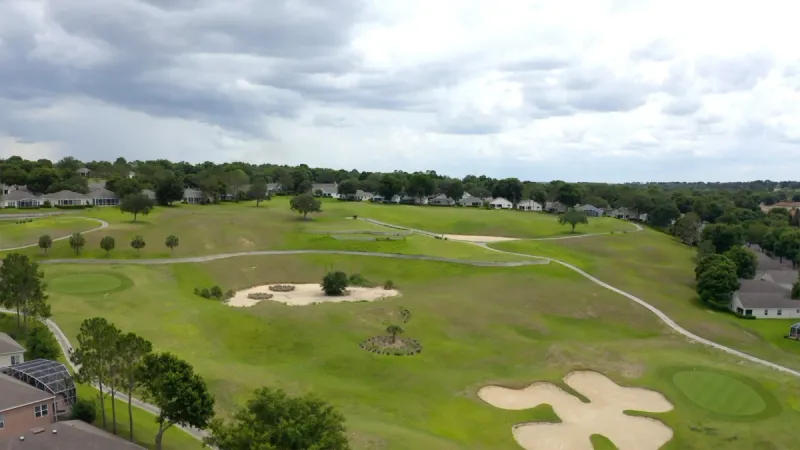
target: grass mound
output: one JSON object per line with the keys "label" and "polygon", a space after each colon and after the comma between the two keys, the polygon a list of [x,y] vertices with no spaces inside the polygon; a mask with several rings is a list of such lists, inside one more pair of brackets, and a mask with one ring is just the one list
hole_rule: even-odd
{"label": "grass mound", "polygon": [[126,277],[120,274],[105,272],[97,273],[78,273],[61,275],[48,281],[50,290],[64,294],[74,295],[79,294],[92,294],[113,292],[129,288],[133,283]]}

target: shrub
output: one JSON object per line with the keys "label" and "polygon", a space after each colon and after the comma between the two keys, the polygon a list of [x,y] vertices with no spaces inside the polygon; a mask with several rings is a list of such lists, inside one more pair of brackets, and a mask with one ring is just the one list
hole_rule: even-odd
{"label": "shrub", "polygon": [[274,292],[290,292],[295,290],[295,286],[293,285],[288,285],[282,284],[284,285],[278,284],[280,285],[275,285],[269,286],[269,290],[273,291]]}
{"label": "shrub", "polygon": [[346,274],[340,271],[330,272],[323,278],[322,289],[326,295],[333,296],[343,295],[348,285],[349,280]]}
{"label": "shrub", "polygon": [[348,280],[348,284],[353,286],[372,287],[372,283],[360,274],[356,273],[349,276]]}
{"label": "shrub", "polygon": [[205,298],[211,298],[211,294],[208,288],[203,288],[201,291],[200,295]]}
{"label": "shrub", "polygon": [[53,360],[57,359],[61,352],[60,346],[53,335],[48,328],[43,325],[36,324],[31,330],[26,339],[26,359],[32,360],[35,359],[44,359]]}
{"label": "shrub", "polygon": [[222,299],[223,295],[223,291],[222,290],[218,285],[214,285],[210,290],[210,295],[215,298],[220,299]]}
{"label": "shrub", "polygon": [[41,206],[43,208],[52,208],[53,205],[52,204],[49,200],[45,200]]}
{"label": "shrub", "polygon": [[384,282],[383,287],[385,290],[389,290],[394,289],[394,283],[392,280],[388,280]]}
{"label": "shrub", "polygon": [[261,292],[257,292],[255,293],[251,293],[247,295],[248,300],[249,299],[256,300],[268,300],[272,298],[273,298],[273,294]]}
{"label": "shrub", "polygon": [[82,421],[86,423],[91,424],[95,421],[96,417],[96,406],[94,402],[90,400],[86,399],[78,399],[74,406],[72,408],[72,419]]}
{"label": "shrub", "polygon": [[227,300],[234,297],[236,293],[233,289],[228,289],[230,290],[226,291],[224,299]]}
{"label": "shrub", "polygon": [[58,209],[70,209],[75,210],[91,208],[91,205],[55,205],[54,207]]}

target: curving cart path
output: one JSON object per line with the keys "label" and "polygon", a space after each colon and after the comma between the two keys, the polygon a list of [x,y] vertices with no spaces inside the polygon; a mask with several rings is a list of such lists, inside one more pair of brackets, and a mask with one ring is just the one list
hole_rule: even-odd
{"label": "curving cart path", "polygon": [[[94,218],[78,216],[67,216],[70,218],[76,218],[94,221],[100,223],[100,226],[80,233],[82,234],[86,234],[90,233],[107,228],[110,225],[105,221]],[[20,250],[23,249],[37,247],[39,244],[31,244],[22,246],[10,248],[0,248],[0,252]],[[27,215],[14,215],[17,219],[21,218],[34,217],[42,217],[41,215],[37,216]],[[53,242],[69,239],[70,235],[68,235],[53,239]],[[49,215],[52,216],[60,215],[61,214],[53,213]],[[7,217],[3,217],[4,220]]]}

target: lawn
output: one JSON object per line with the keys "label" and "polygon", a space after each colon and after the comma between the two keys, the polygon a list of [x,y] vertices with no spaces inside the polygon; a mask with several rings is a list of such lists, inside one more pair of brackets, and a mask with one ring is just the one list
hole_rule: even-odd
{"label": "lawn", "polygon": [[[337,202],[327,202],[323,213],[310,215],[308,221],[289,210],[287,197],[279,197],[256,208],[254,202],[230,203],[204,206],[194,205],[181,205],[169,208],[157,208],[147,216],[140,215],[134,223],[130,214],[123,214],[116,208],[96,208],[92,210],[81,211],[81,215],[108,221],[109,228],[85,235],[86,244],[78,256],[70,247],[67,241],[55,242],[47,257],[37,248],[26,249],[22,252],[40,258],[106,258],[119,259],[185,257],[224,253],[264,250],[285,250],[308,249],[415,254],[485,261],[513,261],[527,258],[502,254],[467,243],[439,240],[417,234],[397,241],[375,240],[345,240],[347,236],[329,232],[352,231],[356,232],[369,231],[403,233],[398,230],[380,226],[361,220],[354,220],[337,212],[327,213],[328,206]],[[100,241],[105,236],[112,236],[117,244],[109,254],[100,248]],[[179,236],[180,244],[173,254],[165,245],[165,238],[170,235]],[[138,252],[130,246],[131,239],[138,234],[145,239],[146,247]],[[62,218],[58,220],[77,220]]]}
{"label": "lawn", "polygon": [[[50,291],[54,318],[71,338],[76,335],[81,320],[100,314],[124,330],[137,332],[153,342],[157,350],[174,352],[193,364],[215,393],[221,415],[244,402],[255,388],[264,385],[283,388],[292,393],[315,392],[344,411],[354,449],[518,449],[510,434],[512,425],[526,421],[555,420],[551,408],[543,407],[521,412],[496,409],[476,398],[476,390],[490,383],[521,387],[537,380],[559,382],[566,373],[580,368],[600,371],[623,385],[648,387],[664,393],[676,410],[656,415],[674,430],[675,436],[665,449],[720,448],[732,449],[791,448],[796,442],[792,426],[800,420],[800,383],[773,370],[745,363],[722,352],[691,343],[671,332],[648,311],[556,264],[514,268],[477,268],[454,264],[329,255],[294,255],[290,256],[244,257],[206,263],[162,266],[107,266],[43,265],[47,281],[66,276],[123,274],[129,281],[125,289],[75,295]],[[376,302],[324,304],[296,308],[266,301],[252,308],[237,309],[191,294],[194,288],[218,284],[224,289],[238,289],[269,282],[318,282],[328,269],[360,274],[373,281],[393,280],[403,296]],[[721,419],[691,400],[661,373],[673,366],[688,366],[735,373],[754,379],[780,399],[776,414],[742,430],[740,423]],[[425,350],[419,355],[407,357],[380,356],[358,349],[358,342],[383,332],[386,320],[401,306],[412,311],[404,336],[420,340]]]}
{"label": "lawn", "polygon": [[7,248],[12,248],[39,243],[38,239],[41,235],[48,234],[54,239],[66,236],[76,232],[81,232],[100,227],[98,222],[75,217],[63,216],[53,216],[55,217],[35,218],[30,222],[22,223],[17,223],[20,219],[4,219],[0,220],[0,249]]}
{"label": "lawn", "polygon": [[492,244],[493,248],[532,255],[552,257],[577,266],[605,282],[634,295],[659,308],[683,327],[696,334],[714,341],[789,367],[800,369],[800,342],[784,338],[794,320],[742,320],[729,313],[712,311],[700,303],[695,291],[693,249],[684,246],[665,234],[650,230],[640,232],[589,238],[552,241],[515,241]]}
{"label": "lawn", "polygon": [[[347,202],[328,200],[322,205],[327,215],[349,216],[356,215],[396,225],[438,233],[529,238],[554,237],[572,235],[571,226],[559,224],[557,216],[553,214],[518,211],[514,210],[487,210],[479,208],[421,206],[376,204],[365,202]],[[577,225],[576,234],[618,232],[635,230],[632,224],[620,220],[611,218],[589,218],[589,225]]]}

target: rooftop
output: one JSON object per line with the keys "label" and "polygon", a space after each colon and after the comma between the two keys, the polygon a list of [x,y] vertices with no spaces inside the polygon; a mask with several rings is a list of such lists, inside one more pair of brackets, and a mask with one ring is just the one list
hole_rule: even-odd
{"label": "rooftop", "polygon": [[[71,420],[51,424],[44,428],[30,430],[22,435],[15,435],[0,439],[0,449],[5,450],[142,450],[145,448],[80,421]],[[24,436],[24,440],[19,439]]]}
{"label": "rooftop", "polygon": [[70,405],[74,404],[76,400],[76,390],[74,382],[71,375],[66,367],[61,363],[54,361],[42,359],[36,359],[0,369],[0,372],[16,379],[43,392],[63,396]]}
{"label": "rooftop", "polygon": [[23,347],[12,338],[8,334],[0,332],[0,355],[4,354],[24,352],[25,348]]}
{"label": "rooftop", "polygon": [[0,392],[3,392],[0,396],[0,412],[20,407],[26,405],[42,401],[52,400],[54,395],[29,385],[10,376],[0,374]]}

